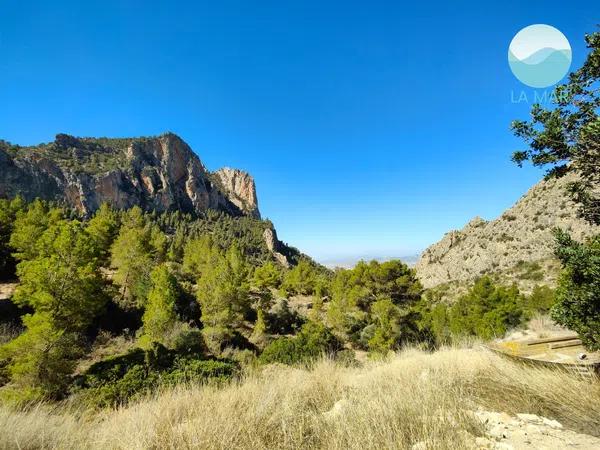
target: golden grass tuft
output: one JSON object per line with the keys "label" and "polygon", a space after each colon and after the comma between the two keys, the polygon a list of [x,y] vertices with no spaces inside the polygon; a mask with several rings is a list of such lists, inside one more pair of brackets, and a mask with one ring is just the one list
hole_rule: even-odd
{"label": "golden grass tuft", "polygon": [[418,443],[421,448],[450,449],[473,448],[475,437],[483,434],[483,427],[471,413],[480,406],[496,411],[539,414],[559,421],[576,431],[599,434],[597,425],[600,421],[600,384],[566,373],[517,365],[508,360],[478,348],[442,349],[432,354],[417,350],[405,350],[388,361],[368,362],[361,368],[341,367],[326,359],[309,369],[272,366],[248,375],[245,379],[220,388],[213,386],[181,386],[123,408],[92,413],[77,412],[73,405],[58,408],[42,405],[21,412],[0,407],[0,448],[123,449],[181,449],[194,448],[229,449],[352,449],[409,448]]}

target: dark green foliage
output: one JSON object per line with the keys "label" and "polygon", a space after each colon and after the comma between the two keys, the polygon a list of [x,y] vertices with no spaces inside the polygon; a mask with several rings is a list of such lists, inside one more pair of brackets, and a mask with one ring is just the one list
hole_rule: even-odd
{"label": "dark green foliage", "polygon": [[218,355],[225,345],[231,342],[235,334],[234,329],[239,326],[243,319],[246,311],[250,308],[249,283],[249,267],[239,248],[234,245],[226,253],[218,258],[215,266],[207,268],[197,281],[197,298],[201,308],[201,320],[204,325],[203,332],[206,343],[213,353]]}
{"label": "dark green foliage", "polygon": [[[600,118],[598,114],[600,107],[600,31],[585,36],[586,43],[590,51],[582,67],[570,74],[568,83],[557,87],[555,93],[557,101],[552,109],[547,109],[538,104],[533,106],[530,121],[515,121],[512,125],[513,131],[529,145],[529,149],[513,153],[513,160],[520,164],[527,160],[537,166],[549,166],[548,176],[561,176],[569,172],[576,172],[581,177],[570,185],[571,196],[580,206],[580,215],[591,224],[600,224]],[[552,310],[552,316],[558,322],[578,332],[585,345],[591,349],[600,349],[600,300],[598,250],[598,235],[585,244],[575,242],[566,234],[559,231],[557,235],[557,255],[563,265],[563,269],[556,294],[556,303]]]}
{"label": "dark green foliage", "polygon": [[149,393],[158,383],[158,372],[148,372],[145,366],[141,365],[134,365],[120,377],[99,385],[92,385],[81,392],[81,396],[83,400],[91,406],[100,407],[105,407],[122,405],[135,400]]}
{"label": "dark green foliage", "polygon": [[126,148],[134,141],[142,141],[146,138],[126,139],[88,138],[79,138],[64,134],[57,134],[54,142],[33,147],[22,147],[19,151],[30,153],[34,152],[45,156],[55,162],[61,167],[70,169],[78,173],[86,173],[97,174],[120,168],[125,167],[127,162]]}
{"label": "dark green foliage", "polygon": [[523,306],[527,299],[520,293],[516,286],[507,287],[495,285],[489,277],[485,276],[476,281],[467,294],[459,298],[454,305],[448,306],[441,303],[431,304],[427,298],[417,306],[421,316],[421,327],[432,335],[433,339],[439,344],[448,342],[457,337],[466,336],[475,336],[487,340],[502,336],[510,329],[521,325],[525,317]]}
{"label": "dark green foliage", "polygon": [[282,289],[286,294],[294,294],[311,295],[314,293],[318,278],[321,272],[315,264],[305,259],[301,259],[298,264],[286,273],[283,280]]}
{"label": "dark green foliage", "polygon": [[207,360],[198,359],[198,356],[183,356],[174,351],[170,351],[160,344],[155,344],[148,350],[135,349],[127,354],[107,359],[93,365],[86,373],[79,377],[76,383],[78,395],[91,406],[104,407],[122,405],[140,398],[162,386],[174,385],[180,383],[200,383],[208,381],[225,381],[231,379],[237,372],[237,365],[229,361]]}
{"label": "dark green foliage", "polygon": [[524,300],[523,307],[526,313],[530,316],[535,312],[548,313],[555,302],[555,291],[547,286],[543,285],[541,286],[535,286],[530,296],[527,296]]}
{"label": "dark green foliage", "polygon": [[75,220],[64,219],[61,210],[49,209],[41,203],[33,203],[26,212],[18,215],[10,243],[21,261],[17,264],[17,273],[20,283],[12,300],[18,305],[30,307],[34,312],[23,317],[25,331],[20,335],[0,348],[0,359],[4,359],[7,372],[13,385],[23,388],[29,398],[38,397],[58,398],[65,392],[77,360],[81,356],[83,347],[82,334],[102,309],[107,300],[96,257],[98,253],[94,241],[87,233],[82,223]]}
{"label": "dark green foliage", "polygon": [[600,234],[591,238],[584,244],[576,242],[566,233],[557,231],[557,246],[556,253],[564,268],[560,278],[556,292],[556,303],[552,309],[552,316],[555,321],[578,333],[585,346],[591,350],[600,350]]}
{"label": "dark green foliage", "polygon": [[165,340],[168,333],[174,326],[177,320],[176,309],[176,303],[179,296],[179,289],[176,278],[170,271],[166,264],[162,264],[154,269],[151,275],[151,279],[152,287],[149,294],[142,320],[143,326],[141,340],[146,343],[153,342],[159,342],[166,344]]}
{"label": "dark green foliage", "polygon": [[175,360],[171,369],[163,375],[162,381],[164,384],[175,385],[179,383],[191,383],[189,382],[200,383],[208,380],[215,381],[225,381],[231,379],[237,372],[237,365],[231,361],[208,360],[201,360],[192,358],[178,357]]}
{"label": "dark green foliage", "polygon": [[262,364],[274,363],[290,364],[304,363],[308,363],[324,355],[333,355],[343,348],[341,343],[323,324],[314,322],[308,322],[303,326],[301,330],[296,336],[280,338],[274,341],[265,348],[259,359]]}
{"label": "dark green foliage", "polygon": [[110,249],[115,238],[119,227],[119,218],[117,213],[106,204],[102,204],[100,208],[89,221],[86,227],[86,231],[94,241],[97,252],[97,256],[100,263],[105,264],[109,263]]}
{"label": "dark green foliage", "polygon": [[266,314],[267,329],[269,333],[283,335],[296,333],[304,323],[304,319],[295,311],[290,308],[287,299],[281,299],[275,306],[272,311]]}
{"label": "dark green foliage", "polygon": [[378,314],[372,309],[375,303],[384,299],[396,308],[387,312],[397,317],[393,321],[393,327],[399,339],[394,341],[393,347],[398,345],[401,340],[408,340],[411,334],[407,331],[414,329],[413,319],[408,310],[420,299],[422,288],[413,270],[400,261],[395,260],[382,263],[374,261],[368,263],[361,261],[351,270],[337,270],[330,286],[331,300],[327,316],[328,322],[339,335],[361,346],[365,345],[367,333],[374,332],[376,327],[372,327],[364,333],[366,327],[377,322],[381,325],[381,320],[377,318]]}
{"label": "dark green foliage", "polygon": [[[402,310],[398,307],[388,298],[383,298],[373,303],[371,310],[371,329],[366,336],[361,336],[363,341],[368,335],[367,346],[371,352],[380,355],[385,355],[391,350],[397,349],[402,341],[402,335],[403,331],[401,326]],[[365,334],[365,328],[362,333]]]}
{"label": "dark green foliage", "polygon": [[490,278],[482,277],[475,284],[468,294],[460,298],[450,311],[450,330],[455,335],[471,335],[480,337],[484,339],[490,339],[504,335],[507,330],[520,325],[523,312],[520,306],[521,296],[515,285],[509,288],[494,285]]}
{"label": "dark green foliage", "polygon": [[0,198],[0,280],[14,279],[16,266],[16,260],[12,255],[13,249],[10,245],[10,237],[12,233],[17,214],[21,212],[24,207],[24,202],[18,197],[11,201]]}
{"label": "dark green foliage", "polygon": [[[274,292],[282,283],[286,270],[275,262],[264,241],[264,230],[273,226],[268,222],[246,217],[237,218],[211,211],[199,216],[175,212],[147,213],[136,207],[126,211],[116,211],[104,205],[91,217],[81,217],[76,213],[39,200],[32,203],[0,201],[0,254],[4,269],[16,263],[19,286],[7,311],[21,333],[6,339],[0,349],[0,398],[18,402],[61,398],[74,389],[94,405],[116,405],[138,397],[161,386],[180,382],[225,379],[234,375],[236,365],[227,361],[201,361],[210,351],[218,355],[227,347],[253,355],[271,340],[270,334],[297,333],[305,320],[283,300],[273,309]],[[96,363],[82,377],[73,375],[79,362],[94,345],[97,334],[106,332],[138,339],[141,349]],[[338,349],[339,343],[323,325],[305,326],[294,342],[296,359],[305,361]],[[305,258],[299,270],[290,269],[293,289],[305,293],[316,291],[321,298],[328,292],[328,272]],[[76,163],[79,150],[105,144],[63,136],[43,151],[62,152],[65,164]],[[300,253],[281,245],[295,261]],[[248,324],[256,326],[249,333]]]}
{"label": "dark green foliage", "polygon": [[159,227],[152,223],[139,207],[134,207],[125,213],[121,220],[121,228],[110,249],[111,257],[111,266],[115,268],[114,280],[120,287],[121,295],[118,302],[123,306],[132,308],[144,306],[151,287],[150,275],[154,266],[164,261],[166,250],[166,237]]}

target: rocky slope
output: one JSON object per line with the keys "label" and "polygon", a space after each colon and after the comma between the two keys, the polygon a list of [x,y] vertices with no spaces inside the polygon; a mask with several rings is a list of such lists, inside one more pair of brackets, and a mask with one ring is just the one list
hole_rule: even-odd
{"label": "rocky slope", "polygon": [[469,282],[484,274],[500,274],[501,281],[507,282],[516,281],[524,290],[529,290],[533,284],[554,284],[558,266],[553,255],[553,240],[552,229],[558,227],[569,231],[577,240],[600,231],[577,217],[577,207],[570,199],[565,189],[567,184],[573,180],[575,175],[569,175],[560,179],[543,180],[534,186],[512,207],[495,220],[487,221],[475,216],[461,231],[450,231],[441,240],[424,251],[415,267],[419,278],[427,289],[446,283]]}
{"label": "rocky slope", "polygon": [[226,167],[218,170],[214,173],[223,192],[227,193],[228,199],[243,212],[256,218],[260,218],[260,213],[258,208],[258,204],[254,179],[247,173],[238,169],[234,169]]}
{"label": "rocky slope", "polygon": [[207,171],[197,156],[183,140],[174,134],[168,133],[157,137],[121,139],[78,138],[62,134],[57,135],[54,142],[31,147],[21,147],[0,143],[0,197],[10,197],[19,194],[29,200],[37,197],[49,200],[62,201],[85,214],[90,214],[105,201],[116,208],[127,208],[138,205],[147,210],[165,211],[172,210],[200,213],[208,209],[222,210],[232,215],[247,215],[260,218],[254,182],[251,176],[239,170],[225,169],[212,174]]}

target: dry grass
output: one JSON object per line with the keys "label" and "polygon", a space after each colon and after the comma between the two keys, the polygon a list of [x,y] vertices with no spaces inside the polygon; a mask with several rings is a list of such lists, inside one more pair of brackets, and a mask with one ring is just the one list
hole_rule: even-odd
{"label": "dry grass", "polygon": [[387,362],[370,362],[361,368],[343,368],[325,359],[311,370],[271,366],[225,388],[210,387],[185,387],[165,392],[125,408],[85,414],[74,411],[73,406],[54,409],[43,405],[21,412],[0,408],[0,448],[44,448],[167,449],[171,448],[258,449],[266,448],[287,449],[308,448],[335,449],[408,448],[420,441],[423,448],[442,449],[472,448],[475,437],[482,434],[483,428],[470,412],[480,406],[497,411],[533,413],[556,419],[579,431],[594,433],[600,420],[600,384],[557,371],[540,370],[517,365],[482,349],[447,349],[431,354],[416,350],[406,350]]}
{"label": "dry grass", "polygon": [[558,333],[568,333],[568,330],[558,325],[553,321],[549,315],[538,313],[531,318],[528,324],[527,329],[532,331],[536,337],[541,338],[549,337]]}

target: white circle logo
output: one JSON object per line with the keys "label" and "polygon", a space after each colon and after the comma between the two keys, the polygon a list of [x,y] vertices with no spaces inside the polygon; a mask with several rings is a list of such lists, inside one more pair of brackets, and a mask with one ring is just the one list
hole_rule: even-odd
{"label": "white circle logo", "polygon": [[569,70],[572,58],[571,46],[562,32],[552,26],[541,24],[536,24],[524,28],[515,35],[510,44],[508,54],[509,65],[513,73],[522,83],[535,88],[545,88],[555,84],[563,78]]}

